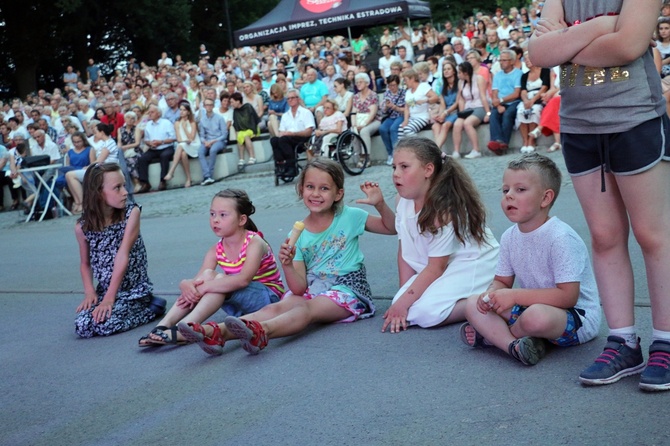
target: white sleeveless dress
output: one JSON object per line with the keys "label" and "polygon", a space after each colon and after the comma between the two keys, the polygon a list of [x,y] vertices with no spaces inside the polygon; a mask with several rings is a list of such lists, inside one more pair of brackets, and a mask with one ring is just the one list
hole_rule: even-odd
{"label": "white sleeveless dress", "polygon": [[[186,143],[177,143],[177,145],[181,145],[182,147],[189,157],[194,158],[198,157],[198,151],[201,145],[201,144],[198,132],[196,131],[194,140],[190,144]],[[183,121],[177,121],[177,141],[183,141],[187,140],[187,133],[191,131],[193,123],[186,121],[185,126],[188,132],[184,130],[184,125]]]}

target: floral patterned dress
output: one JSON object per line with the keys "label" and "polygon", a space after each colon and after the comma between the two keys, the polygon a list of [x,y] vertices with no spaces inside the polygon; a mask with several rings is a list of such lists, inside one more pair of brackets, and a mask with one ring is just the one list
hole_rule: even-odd
{"label": "floral patterned dress", "polygon": [[[110,317],[102,323],[96,323],[92,316],[93,308],[78,312],[75,323],[75,330],[78,335],[85,338],[96,336],[105,336],[126,331],[147,323],[155,319],[157,315],[149,309],[153,287],[147,272],[147,256],[143,239],[140,233],[129,253],[128,266],[118,291]],[[88,231],[84,233],[89,246],[90,263],[95,281],[97,281],[96,293],[98,297],[98,303],[101,302],[110,284],[116,256],[124,236],[128,219],[136,203],[127,204],[124,220],[106,227],[100,232]],[[83,224],[84,215],[78,224]]]}
{"label": "floral patterned dress", "polygon": [[[139,179],[139,175],[138,171],[137,162],[142,153],[140,146],[139,145],[134,148],[135,156],[128,156],[128,154],[124,153],[128,169],[129,172],[132,178]],[[135,135],[136,127],[129,128],[125,125],[119,129],[121,136],[121,143],[123,146],[135,143]]]}

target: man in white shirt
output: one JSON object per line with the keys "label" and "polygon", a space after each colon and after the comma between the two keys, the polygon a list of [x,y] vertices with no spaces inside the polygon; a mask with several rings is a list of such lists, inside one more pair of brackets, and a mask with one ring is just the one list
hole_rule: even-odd
{"label": "man in white shirt", "polygon": [[386,79],[391,73],[390,67],[392,63],[397,61],[399,62],[401,61],[399,57],[392,54],[390,46],[386,44],[382,46],[382,57],[379,59],[378,66],[380,74],[380,77],[376,79],[378,91],[381,90],[386,83]]}
{"label": "man in white shirt", "polygon": [[174,64],[171,58],[169,58],[166,52],[162,52],[161,55],[161,59],[158,60],[157,64],[158,68],[160,68],[164,66],[170,67]]}
{"label": "man in white shirt", "polygon": [[39,129],[34,131],[33,136],[35,140],[36,144],[30,146],[31,150],[31,154],[34,156],[39,155],[48,155],[50,158],[50,164],[55,164],[61,159],[61,155],[59,151],[58,147],[54,142],[47,139],[46,134],[43,130]]}
{"label": "man in white shirt", "polygon": [[150,119],[145,128],[144,135],[144,142],[150,149],[141,155],[137,162],[138,166],[139,179],[141,186],[137,193],[143,193],[151,191],[151,186],[148,180],[148,176],[149,164],[156,159],[160,160],[161,169],[159,190],[166,190],[166,183],[163,178],[167,175],[170,163],[174,154],[174,143],[176,140],[174,126],[169,120],[162,118],[162,114],[159,108],[152,104],[147,112]]}
{"label": "man in white shirt", "polygon": [[279,136],[274,137],[270,140],[273,151],[276,167],[276,174],[280,175],[286,178],[297,176],[297,170],[295,164],[295,155],[294,148],[299,144],[307,142],[311,136],[314,129],[316,127],[314,117],[310,111],[300,105],[299,100],[300,96],[298,90],[294,89],[290,89],[286,97],[290,106],[290,110],[283,114],[279,128]]}

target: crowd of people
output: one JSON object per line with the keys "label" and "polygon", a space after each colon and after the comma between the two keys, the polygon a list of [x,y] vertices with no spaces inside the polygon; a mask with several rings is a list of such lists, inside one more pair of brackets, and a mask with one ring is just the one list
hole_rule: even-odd
{"label": "crowd of people", "polygon": [[[669,220],[669,120],[664,99],[670,42],[670,5],[660,11],[650,2],[619,1],[613,11],[609,2],[550,0],[506,13],[478,14],[455,26],[446,21],[442,32],[429,25],[407,30],[402,23],[384,30],[380,40],[382,55],[375,70],[365,64],[370,48],[362,35],[350,44],[343,38],[313,39],[280,47],[241,48],[211,62],[204,46],[197,65],[163,54],[154,68],[130,60],[126,71],[105,79],[92,59],[83,79],[69,66],[63,77],[64,88],[4,104],[0,126],[7,183],[18,206],[17,167],[30,155],[44,155],[53,163],[67,155],[60,183],[73,197],[73,213],[83,213],[76,226],[85,296],[77,310],[76,331],[82,337],[113,334],[147,323],[165,313],[164,304],[153,299],[139,223],[140,209],[128,200],[129,191],[148,192],[148,163],[160,161],[162,190],[181,164],[191,186],[188,158],[198,156],[203,172],[203,185],[212,184],[216,154],[231,140],[239,145],[240,165],[255,163],[252,137],[267,129],[277,165],[285,175],[299,175],[292,164],[293,147],[315,135],[312,158],[298,177],[296,189],[308,211],[299,237],[286,239],[275,256],[250,218],[255,211],[246,191],[224,190],[212,199],[209,224],[220,241],[209,250],[195,278],[182,281],[178,301],[151,332],[139,340],[142,347],[195,342],[209,354],[222,354],[225,342],[236,339],[252,354],[260,353],[270,339],[297,334],[312,323],[349,322],[375,314],[358,239],[365,231],[398,236],[399,289],[384,316],[380,331],[401,332],[410,326],[433,327],[461,321],[462,341],[473,348],[497,347],[524,365],[535,365],[546,353],[546,342],[563,347],[589,342],[599,333],[602,304],[609,331],[604,351],[578,378],[584,385],[604,385],[641,372],[641,390],[670,390],[670,309],[667,298],[670,246],[662,223]],[[395,210],[388,207],[377,184],[363,182],[360,203],[375,206],[378,216],[343,205],[344,175],[340,165],[326,157],[324,139],[350,128],[366,142],[378,131],[387,149],[397,195]],[[502,175],[501,209],[513,224],[498,242],[486,225],[486,213],[474,183],[458,160],[463,130],[474,148],[465,158],[481,157],[476,126],[490,122],[488,149],[500,155],[507,150],[514,127],[520,129],[522,158],[511,161]],[[593,268],[584,242],[569,226],[549,214],[561,188],[561,173],[553,161],[535,152],[537,137],[562,132],[548,150],[562,150],[592,237]],[[627,240],[631,228],[643,252],[651,303],[653,331],[646,364],[635,327],[633,274]],[[229,315],[223,323],[203,322],[221,306]],[[455,151],[449,156],[441,149],[451,129]],[[658,40],[652,51],[643,29],[655,29]],[[434,141],[416,134],[431,127]],[[620,39],[628,39],[630,51],[621,50]]]}
{"label": "crowd of people", "polygon": [[[489,107],[464,116],[482,101],[465,101],[483,76],[486,102],[496,96],[491,74],[502,70],[499,65],[500,50],[520,47],[533,30],[541,8],[536,2],[527,8],[512,8],[508,15],[499,10],[490,15],[478,14],[454,26],[448,20],[440,32],[429,23],[411,29],[402,22],[384,29],[378,43],[382,55],[374,65],[365,62],[378,45],[369,43],[363,34],[350,41],[341,36],[317,37],[275,45],[227,50],[223,56],[214,58],[202,44],[198,62],[189,62],[163,52],[155,64],[138,63],[131,57],[123,68],[106,75],[100,65],[91,58],[83,73],[68,65],[62,78],[63,87],[50,92],[41,89],[23,99],[17,97],[1,104],[0,141],[2,145],[3,181],[12,195],[12,208],[28,207],[33,199],[28,188],[13,187],[32,178],[20,178],[17,171],[24,156],[49,154],[52,162],[64,163],[58,185],[67,191],[74,214],[81,212],[81,173],[90,162],[104,162],[108,155],[122,163],[132,191],[140,194],[155,188],[164,191],[180,166],[184,171],[186,188],[192,185],[189,158],[199,158],[204,185],[213,184],[216,157],[230,142],[239,144],[239,166],[256,163],[252,139],[261,132],[270,132],[275,160],[282,161],[282,151],[293,157],[280,122],[298,111],[290,112],[291,89],[297,91],[299,106],[314,115],[314,124],[298,138],[308,140],[320,126],[328,100],[333,100],[346,119],[343,125],[359,133],[369,148],[373,135],[380,134],[388,152],[388,165],[398,138],[411,135],[431,126],[442,147],[452,127],[456,142],[464,129],[474,145],[469,158],[481,155],[473,128],[488,120]],[[532,114],[524,128],[531,148],[539,113]],[[149,184],[148,165],[153,162],[161,163],[159,184]],[[467,78],[468,69],[459,65],[470,59],[478,72]],[[553,91],[543,85],[538,97],[547,102]],[[522,53],[514,58],[513,68],[525,67]],[[94,154],[91,159],[78,155],[81,150]],[[538,110],[540,101],[532,96],[533,110]],[[543,132],[552,132],[552,125],[543,125]],[[506,120],[501,140],[509,133]],[[46,136],[43,144],[38,143],[42,130]],[[509,98],[506,109],[517,102]],[[83,140],[83,149],[73,143]],[[98,123],[112,126],[98,129]],[[453,156],[460,156],[458,144]],[[450,71],[444,82],[443,70]],[[474,50],[477,60],[467,54]],[[537,76],[530,74],[532,85]],[[490,109],[495,118],[497,108]]]}

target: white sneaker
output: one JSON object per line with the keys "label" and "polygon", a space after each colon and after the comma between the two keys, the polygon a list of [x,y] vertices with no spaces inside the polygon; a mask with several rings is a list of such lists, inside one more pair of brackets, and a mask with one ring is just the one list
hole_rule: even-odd
{"label": "white sneaker", "polygon": [[471,151],[471,152],[464,156],[464,158],[468,159],[472,159],[479,158],[482,156],[481,152],[474,150]]}
{"label": "white sneaker", "polygon": [[541,132],[539,128],[537,126],[533,131],[529,132],[529,135],[536,139],[541,135]]}
{"label": "white sneaker", "polygon": [[245,163],[244,159],[239,159],[238,162],[238,166],[242,166],[246,164]]}
{"label": "white sneaker", "polygon": [[522,148],[521,146],[520,152],[524,154],[533,153],[535,150],[535,148],[531,146],[523,146]]}
{"label": "white sneaker", "polygon": [[211,178],[205,178],[201,184],[204,186],[212,184],[216,182]]}
{"label": "white sneaker", "polygon": [[393,163],[393,156],[391,155],[390,154],[387,158],[386,165],[391,166]]}
{"label": "white sneaker", "polygon": [[455,159],[457,159],[461,158],[460,153],[458,152],[452,152],[451,157]]}
{"label": "white sneaker", "polygon": [[251,165],[255,164],[256,163],[256,159],[254,157],[250,157],[248,160],[248,164]]}

